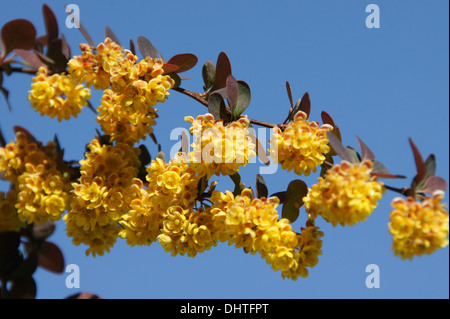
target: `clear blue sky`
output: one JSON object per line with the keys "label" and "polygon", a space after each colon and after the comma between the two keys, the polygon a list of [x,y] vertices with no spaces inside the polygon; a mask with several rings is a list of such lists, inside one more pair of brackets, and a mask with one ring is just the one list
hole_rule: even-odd
{"label": "clear blue sky", "polygon": [[[432,152],[437,156],[437,174],[449,181],[449,89],[448,1],[354,1],[180,1],[76,1],[80,8],[82,22],[97,43],[102,40],[105,25],[110,26],[124,45],[141,35],[150,39],[166,58],[188,51],[197,55],[200,64],[183,75],[192,77],[181,86],[194,91],[202,91],[201,66],[207,60],[215,61],[222,50],[230,57],[234,78],[246,81],[252,89],[252,102],[246,113],[252,118],[278,123],[283,121],[289,108],[284,82],[290,81],[295,101],[308,91],[312,101],[311,120],[320,120],[320,112],[324,110],[331,114],[342,130],[344,144],[357,147],[356,134],[364,141],[392,173],[408,175],[407,181],[386,181],[391,186],[407,186],[414,174],[415,166],[407,138],[411,136],[425,157]],[[194,258],[170,256],[156,243],[149,247],[130,247],[120,239],[110,253],[102,257],[85,257],[85,246],[74,246],[66,235],[62,221],[57,223],[57,232],[49,239],[61,247],[67,264],[78,264],[81,274],[81,289],[68,289],[65,285],[66,274],[56,275],[40,269],[35,274],[38,287],[38,298],[62,298],[81,291],[89,291],[108,298],[449,298],[449,247],[430,255],[403,262],[391,252],[392,240],[387,228],[391,199],[397,195],[388,191],[379,206],[366,222],[350,227],[332,227],[318,218],[317,224],[324,231],[323,254],[308,278],[296,281],[284,280],[257,255],[245,254],[242,250],[222,244]],[[59,123],[56,119],[42,118],[30,108],[27,98],[31,76],[19,75],[3,79],[5,87],[10,90],[11,112],[0,101],[0,126],[7,139],[13,140],[12,126],[20,125],[28,129],[41,141],[50,141],[56,132],[68,159],[82,159],[84,147],[95,135],[95,115],[86,108],[77,120]],[[205,107],[174,91],[166,103],[158,105],[160,116],[155,133],[167,153],[175,142],[169,139],[170,130],[177,127],[188,127],[183,116],[205,114]],[[14,18],[26,18],[33,22],[41,35],[45,32],[41,12],[42,1],[15,0],[1,6],[0,25]],[[61,1],[46,1],[56,13],[61,31],[69,41],[73,54],[79,54],[78,43],[85,41],[78,30],[65,28],[66,13]],[[299,177],[279,170],[276,175],[264,175],[271,194],[284,189],[288,182]],[[367,14],[364,9],[372,2],[380,7],[380,29],[368,29],[365,24]],[[368,289],[365,285],[367,264],[377,264],[380,269],[380,289]],[[261,163],[248,165],[241,173],[245,183],[252,185]],[[310,186],[317,181],[317,175],[302,179]],[[304,221],[305,213],[302,207],[300,221],[293,224],[298,229]],[[226,177],[218,187],[222,190],[231,185]],[[155,145],[147,139],[150,152],[156,154]],[[98,105],[98,95],[94,95],[93,105]],[[0,182],[0,189],[5,190],[8,184]]]}

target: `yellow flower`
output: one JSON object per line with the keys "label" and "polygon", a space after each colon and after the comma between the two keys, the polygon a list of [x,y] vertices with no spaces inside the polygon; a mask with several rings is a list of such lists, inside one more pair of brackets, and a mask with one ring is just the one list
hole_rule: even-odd
{"label": "yellow flower", "polygon": [[420,202],[411,197],[406,199],[400,198],[395,198],[392,203],[393,210],[390,215],[389,231],[393,236],[393,246],[394,254],[404,259],[411,259],[415,256],[419,256],[425,254],[430,254],[439,249],[448,246],[449,226],[449,214],[445,204],[441,203],[444,196],[440,191],[434,193],[432,197],[428,197]]}
{"label": "yellow flower", "polygon": [[90,90],[77,83],[70,75],[62,74],[54,74],[50,76],[47,75],[48,71],[43,67],[39,67],[36,77],[32,79],[33,84],[28,97],[31,102],[31,106],[42,115],[46,115],[52,118],[57,117],[58,121],[67,120],[73,116],[76,117],[84,106],[88,105],[88,101],[91,97]]}
{"label": "yellow flower", "polygon": [[15,231],[15,232],[20,231],[21,228],[25,226],[23,222],[19,218],[15,206],[17,194],[16,189],[12,189],[5,194],[4,192],[0,192],[0,232]]}
{"label": "yellow flower", "polygon": [[303,174],[307,176],[312,172],[316,172],[318,166],[322,165],[325,159],[325,154],[329,152],[328,140],[326,134],[327,132],[332,130],[331,125],[325,124],[320,127],[317,122],[311,122],[307,121],[307,116],[304,112],[299,111],[291,122],[287,126],[284,131],[277,127],[273,127],[273,134],[269,142],[270,144],[269,155],[278,163],[280,163],[282,168],[289,171],[294,170],[295,173],[299,175]]}
{"label": "yellow flower", "polygon": [[343,226],[350,225],[366,220],[368,216],[372,213],[385,190],[382,183],[376,180],[371,174],[373,165],[371,161],[365,161],[359,164],[353,164],[343,161],[341,165],[337,164],[328,170],[325,177],[319,177],[319,182],[309,189],[308,195],[303,198],[306,210],[311,217],[315,219],[317,215],[321,215],[325,220],[331,223],[335,226],[339,224]]}
{"label": "yellow flower", "polygon": [[237,121],[232,122],[224,126],[223,121],[221,120],[216,121],[210,113],[202,116],[198,116],[195,120],[191,117],[185,117],[186,121],[191,124],[190,133],[195,136],[195,140],[192,145],[193,151],[189,153],[189,158],[190,166],[200,175],[207,175],[209,177],[213,175],[231,175],[237,172],[241,166],[246,166],[251,157],[255,156],[255,145],[250,135],[249,128],[250,123],[246,116],[243,116]]}

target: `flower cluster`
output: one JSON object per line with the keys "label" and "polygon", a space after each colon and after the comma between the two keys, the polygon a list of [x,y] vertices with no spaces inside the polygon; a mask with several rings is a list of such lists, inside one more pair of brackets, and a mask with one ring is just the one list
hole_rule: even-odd
{"label": "flower cluster", "polygon": [[69,72],[76,78],[79,83],[86,81],[88,87],[92,85],[96,88],[104,90],[100,105],[97,109],[98,113],[97,120],[105,134],[110,135],[112,140],[133,144],[141,139],[145,139],[146,135],[152,133],[157,115],[157,109],[153,108],[158,102],[164,102],[168,94],[168,90],[173,87],[174,81],[170,76],[164,75],[163,60],[147,57],[138,62],[137,56],[107,38],[104,42],[99,44],[96,49],[84,44],[80,46],[82,53],[69,61]]}
{"label": "flower cluster", "polygon": [[436,191],[433,196],[426,198],[421,202],[409,196],[407,199],[399,198],[395,198],[392,203],[393,210],[390,215],[389,231],[393,236],[393,250],[395,255],[399,256],[403,259],[411,259],[415,256],[419,256],[425,254],[430,254],[439,249],[448,245],[449,227],[449,211],[445,209],[446,205],[441,202],[444,196],[442,192]]}
{"label": "flower cluster", "polygon": [[12,183],[17,191],[17,197],[15,205],[19,219],[23,222],[39,224],[51,221],[59,220],[68,205],[70,186],[68,183],[69,178],[58,169],[58,164],[55,158],[56,150],[55,144],[51,142],[44,146],[22,131],[16,133],[16,141],[8,144],[4,148],[0,148],[0,171],[5,179]]}
{"label": "flower cluster", "polygon": [[308,195],[303,198],[305,208],[309,215],[314,218],[320,214],[326,221],[332,223],[334,227],[338,224],[343,226],[350,225],[363,221],[372,213],[385,190],[383,184],[371,176],[373,165],[371,161],[366,161],[356,164],[354,164],[344,161],[339,165],[338,163],[329,169],[324,177],[319,177],[319,182],[309,189]]}
{"label": "flower cluster", "polygon": [[127,240],[129,245],[148,245],[157,240],[162,244],[165,249],[173,254],[187,254],[194,257],[197,252],[201,252],[203,248],[190,244],[191,235],[198,232],[197,228],[201,226],[201,219],[197,218],[198,212],[194,212],[193,208],[197,194],[197,187],[200,177],[188,166],[184,153],[179,153],[167,163],[157,157],[147,168],[147,175],[148,187],[142,190],[142,198],[132,201],[132,210],[127,214],[122,216],[120,224],[123,228],[119,235]]}
{"label": "flower cluster", "polygon": [[88,105],[88,101],[91,97],[90,89],[86,88],[76,80],[73,76],[64,74],[58,74],[48,75],[48,70],[44,67],[39,67],[36,77],[32,78],[33,83],[28,98],[31,102],[31,106],[42,115],[46,115],[52,118],[57,117],[58,121],[67,120],[73,116],[76,117],[84,106]]}
{"label": "flower cluster", "polygon": [[241,166],[246,166],[250,159],[256,155],[254,150],[256,146],[249,132],[249,126],[250,122],[246,116],[242,116],[239,120],[224,125],[222,120],[215,120],[211,114],[199,115],[196,119],[189,116],[184,119],[191,124],[190,133],[195,136],[195,140],[192,145],[193,151],[189,153],[189,161],[192,168],[200,175],[206,175],[208,178],[213,175],[231,175],[236,173]]}
{"label": "flower cluster", "polygon": [[66,223],[68,235],[73,238],[73,242],[77,245],[81,243],[90,246],[85,254],[102,255],[112,247],[116,240],[120,229],[118,224],[124,214],[131,209],[130,203],[141,197],[142,181],[136,178],[140,166],[139,155],[139,148],[134,148],[127,144],[118,142],[114,145],[102,145],[98,139],[93,139],[88,146],[89,150],[86,154],[86,158],[80,161],[80,170],[81,176],[78,183],[73,183],[73,194],[69,212],[63,217]]}
{"label": "flower cluster", "polygon": [[292,230],[291,225],[287,219],[280,219],[276,209],[280,200],[276,197],[253,199],[251,189],[244,189],[240,195],[235,197],[230,191],[223,193],[217,191],[213,192],[211,199],[214,204],[211,208],[212,219],[215,227],[214,234],[218,241],[226,242],[253,254],[258,252],[275,271],[281,271],[283,278],[289,278],[296,280],[299,276],[308,277],[308,271],[305,267],[314,267],[318,261],[318,256],[322,254],[321,248],[322,244],[321,238],[323,234],[314,224],[314,220],[308,220],[306,228],[299,234]]}
{"label": "flower cluster", "polygon": [[293,121],[290,121],[283,132],[279,127],[274,127],[272,136],[269,142],[270,146],[269,154],[278,163],[280,163],[282,168],[289,171],[293,170],[298,175],[303,174],[307,176],[312,172],[316,172],[318,166],[322,165],[325,159],[325,154],[330,151],[326,134],[327,132],[333,130],[332,126],[325,124],[321,126],[316,122],[309,122],[305,113],[299,110],[294,117]]}
{"label": "flower cluster", "polygon": [[23,228],[24,224],[19,218],[15,206],[17,198],[17,191],[14,189],[12,189],[5,194],[4,192],[0,192],[0,232],[13,231],[20,231],[21,228]]}

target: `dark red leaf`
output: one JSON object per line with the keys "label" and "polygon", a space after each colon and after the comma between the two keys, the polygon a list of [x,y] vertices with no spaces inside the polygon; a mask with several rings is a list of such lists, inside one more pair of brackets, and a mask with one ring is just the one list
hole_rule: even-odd
{"label": "dark red leaf", "polygon": [[360,148],[361,152],[362,160],[369,160],[373,161],[375,159],[375,155],[374,154],[366,144],[357,136],[355,137],[357,138]]}
{"label": "dark red leaf", "polygon": [[14,49],[14,53],[32,66],[37,68],[44,65],[44,64],[37,54],[33,52],[28,50],[18,49]]}
{"label": "dark red leaf", "polygon": [[216,71],[215,82],[213,86],[212,91],[213,91],[226,87],[226,81],[228,77],[228,76],[232,74],[231,65],[227,55],[223,52],[221,52],[218,57],[216,65]]}
{"label": "dark red leaf", "polygon": [[56,273],[60,273],[64,272],[65,264],[63,255],[61,251],[58,246],[51,242],[44,242],[40,251],[39,252],[39,266],[40,266],[48,270]]}
{"label": "dark red leaf", "polygon": [[106,26],[105,29],[105,38],[110,38],[112,41],[120,46],[121,45],[120,42],[117,37],[114,33],[110,27]]}
{"label": "dark red leaf", "polygon": [[179,66],[179,69],[175,72],[180,73],[181,73],[189,70],[194,67],[197,63],[198,62],[198,58],[193,54],[189,53],[184,53],[182,54],[178,54],[172,57],[167,63],[169,64],[173,64]]}
{"label": "dark red leaf", "polygon": [[323,111],[321,113],[321,117],[324,124],[328,124],[334,127],[336,127],[334,120],[332,118],[327,112]]}
{"label": "dark red leaf", "polygon": [[102,299],[99,296],[88,292],[82,292],[70,296],[65,299]]}
{"label": "dark red leaf", "polygon": [[356,159],[352,156],[350,154],[337,137],[331,132],[327,132],[327,136],[329,143],[329,144],[336,154],[340,156],[342,159],[351,163],[356,163]]}
{"label": "dark red leaf", "polygon": [[394,179],[403,179],[407,177],[402,175],[398,175],[387,173],[382,173],[372,172],[371,175],[374,176],[381,178]]}
{"label": "dark red leaf", "polygon": [[179,66],[178,65],[170,64],[166,63],[168,64],[164,64],[162,68],[163,68],[164,72],[164,74],[168,74],[173,72],[177,72],[179,70]]}
{"label": "dark red leaf", "polygon": [[434,192],[439,190],[445,192],[447,189],[447,182],[442,178],[438,176],[430,176],[426,181],[423,187],[417,192],[421,192],[429,194],[433,194]]}
{"label": "dark red leaf", "polygon": [[238,84],[235,78],[230,74],[227,78],[226,81],[226,87],[227,97],[232,113],[237,104],[239,93],[239,89]]}
{"label": "dark red leaf", "polygon": [[15,299],[35,299],[37,290],[35,281],[32,277],[28,277],[26,278],[21,280],[15,281],[12,282],[11,287],[9,291],[9,297]]}
{"label": "dark red leaf", "polygon": [[291,87],[288,81],[286,81],[286,86],[287,92],[291,107],[293,109],[294,106],[293,101],[292,92]]}
{"label": "dark red leaf", "polygon": [[308,92],[306,92],[302,98],[300,103],[299,110],[302,111],[307,114],[307,117],[309,117],[311,109],[311,104],[310,97]]}
{"label": "dark red leaf", "polygon": [[415,178],[415,182],[418,184],[423,181],[426,175],[426,166],[421,154],[417,147],[411,138],[409,138],[409,141],[412,149],[417,170],[417,174]]}
{"label": "dark red leaf", "polygon": [[61,34],[62,46],[61,51],[64,57],[68,60],[72,59],[71,58],[71,51],[70,47],[63,34]]}
{"label": "dark red leaf", "polygon": [[144,58],[148,56],[152,58],[157,58],[158,54],[158,51],[152,44],[148,39],[142,36],[137,37],[137,45],[139,50],[141,54]]}
{"label": "dark red leaf", "polygon": [[20,49],[29,50],[33,48],[35,41],[36,34],[36,30],[33,24],[29,21],[25,19],[16,19],[11,21],[10,21],[3,26],[1,30],[1,37],[4,47],[3,57],[5,56],[10,52],[15,49]]}
{"label": "dark red leaf", "polygon": [[51,8],[45,4],[44,4],[42,8],[43,12],[44,22],[48,38],[49,41],[53,41],[52,40],[57,38],[59,33],[57,20],[55,15]]}

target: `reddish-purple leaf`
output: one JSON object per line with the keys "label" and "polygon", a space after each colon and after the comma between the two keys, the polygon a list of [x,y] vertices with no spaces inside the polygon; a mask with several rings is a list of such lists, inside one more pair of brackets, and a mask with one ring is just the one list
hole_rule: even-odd
{"label": "reddish-purple leaf", "polygon": [[110,27],[106,26],[105,29],[105,38],[110,38],[112,41],[120,46],[121,45],[120,42],[117,37],[114,33]]}
{"label": "reddish-purple leaf", "polygon": [[51,8],[48,5],[44,4],[42,8],[44,20],[45,27],[49,42],[58,37],[59,32],[57,20],[55,15]]}
{"label": "reddish-purple leaf", "polygon": [[164,64],[162,68],[164,70],[164,74],[168,74],[173,72],[177,72],[179,70],[179,66],[174,64],[172,64],[166,63],[168,64]]}
{"label": "reddish-purple leaf", "polygon": [[40,266],[48,270],[56,273],[60,273],[64,272],[65,264],[63,255],[61,251],[58,246],[51,242],[44,242],[40,251],[39,252],[39,266]]}
{"label": "reddish-purple leaf", "polygon": [[416,183],[418,184],[423,181],[426,175],[426,166],[421,154],[417,147],[411,138],[409,138],[409,141],[412,149],[417,170],[417,174],[415,178]]}
{"label": "reddish-purple leaf", "polygon": [[293,101],[292,92],[291,87],[288,81],[286,81],[286,86],[287,92],[291,107],[292,110],[294,106]]}
{"label": "reddish-purple leaf", "polygon": [[328,137],[329,144],[337,155],[339,155],[342,159],[351,163],[356,163],[356,159],[355,157],[350,155],[350,154],[337,137],[331,132],[327,132],[327,139]]}
{"label": "reddish-purple leaf", "polygon": [[44,65],[44,64],[37,54],[33,52],[28,50],[18,49],[14,49],[14,53],[21,58],[26,62],[32,66],[37,68]]}
{"label": "reddish-purple leaf", "polygon": [[179,66],[179,69],[175,72],[180,73],[187,71],[192,68],[197,64],[198,60],[198,59],[194,54],[188,53],[184,53],[182,54],[178,54],[172,57],[167,63],[169,64],[173,64]]}
{"label": "reddish-purple leaf", "polygon": [[70,296],[65,299],[102,299],[99,296],[88,292],[82,292]]}
{"label": "reddish-purple leaf", "polygon": [[136,54],[136,50],[134,42],[131,38],[130,41],[130,50],[135,56]]}
{"label": "reddish-purple leaf", "polygon": [[4,47],[3,57],[5,56],[13,50],[16,49],[20,49],[29,50],[33,48],[35,41],[36,34],[36,30],[33,24],[29,21],[25,19],[16,19],[11,21],[10,21],[3,26],[1,30],[1,37]]}
{"label": "reddish-purple leaf", "polygon": [[235,78],[230,74],[227,78],[226,81],[226,89],[228,101],[231,108],[232,113],[237,104],[239,93],[239,89],[238,84]]}
{"label": "reddish-purple leaf", "polygon": [[213,86],[212,91],[213,91],[226,87],[226,81],[228,77],[228,76],[232,74],[231,65],[227,55],[223,52],[221,52],[218,57],[216,65],[216,69],[215,82]]}
{"label": "reddish-purple leaf", "polygon": [[374,154],[366,144],[357,136],[356,137],[357,139],[360,147],[362,159],[363,161],[365,160],[369,160],[373,161],[375,159],[375,155]]}
{"label": "reddish-purple leaf", "polygon": [[327,112],[323,111],[321,113],[321,117],[324,124],[328,124],[334,127],[336,127],[335,123],[333,119]]}
{"label": "reddish-purple leaf", "polygon": [[430,176],[426,181],[422,189],[421,189],[417,191],[429,194],[433,194],[434,192],[439,190],[445,192],[447,189],[447,182],[442,178],[438,176]]}
{"label": "reddish-purple leaf", "polygon": [[157,50],[149,40],[143,36],[139,36],[137,39],[137,45],[139,50],[141,54],[144,58],[148,56],[152,58],[157,58],[158,52]]}
{"label": "reddish-purple leaf", "polygon": [[307,114],[307,117],[309,117],[311,109],[311,104],[310,97],[308,92],[307,91],[301,99],[300,103],[299,110],[302,111]]}
{"label": "reddish-purple leaf", "polygon": [[9,297],[13,299],[34,299],[36,296],[37,289],[36,284],[33,278],[32,277],[28,277],[26,278],[21,280],[15,281],[12,282],[9,291]]}
{"label": "reddish-purple leaf", "polygon": [[374,176],[381,178],[396,179],[403,179],[407,177],[402,175],[398,175],[387,173],[382,173],[372,172],[371,175]]}
{"label": "reddish-purple leaf", "polygon": [[62,46],[61,51],[64,57],[68,60],[72,59],[71,58],[71,50],[69,45],[63,34],[61,34],[61,36]]}

